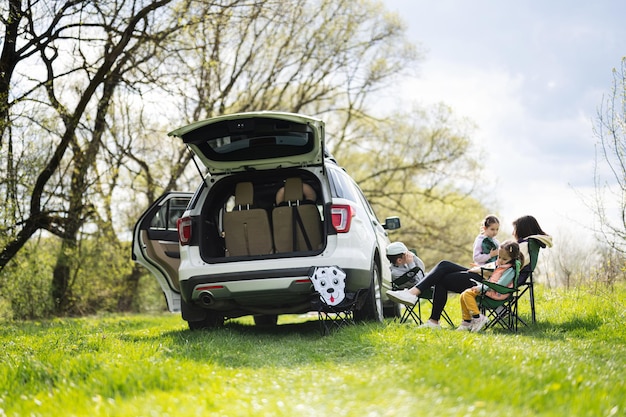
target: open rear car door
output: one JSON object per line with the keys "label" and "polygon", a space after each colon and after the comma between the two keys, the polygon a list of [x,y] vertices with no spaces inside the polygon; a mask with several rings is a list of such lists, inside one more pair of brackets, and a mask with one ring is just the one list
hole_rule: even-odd
{"label": "open rear car door", "polygon": [[174,312],[180,312],[180,290],[178,276],[178,268],[180,264],[180,254],[177,227],[177,221],[183,213],[194,193],[184,192],[170,192],[163,195],[144,212],[135,225],[133,233],[132,259],[147,268],[156,278],[165,296],[169,311]]}

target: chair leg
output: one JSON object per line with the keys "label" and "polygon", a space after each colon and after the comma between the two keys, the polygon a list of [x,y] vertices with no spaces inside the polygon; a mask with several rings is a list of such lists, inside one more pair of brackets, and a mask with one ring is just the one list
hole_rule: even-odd
{"label": "chair leg", "polygon": [[338,329],[344,326],[354,324],[354,315],[353,306],[346,310],[335,309],[331,306],[326,305],[318,310],[318,320],[320,323],[320,331],[322,336],[329,335],[332,329]]}
{"label": "chair leg", "polygon": [[[420,325],[423,323],[421,317],[421,306],[419,300],[412,306],[404,306],[404,310],[401,316],[400,320],[400,324],[405,324],[411,317],[415,323]],[[418,310],[416,314],[415,310],[416,306]]]}
{"label": "chair leg", "polygon": [[321,310],[319,311],[318,312],[318,321],[320,325],[320,332],[322,336],[326,336],[330,333],[330,329],[326,321],[325,312],[324,314]]}
{"label": "chair leg", "polygon": [[454,323],[451,319],[445,309],[442,311],[442,315],[441,315],[448,324],[453,328],[455,327]]}
{"label": "chair leg", "polygon": [[534,295],[534,284],[531,280],[531,282],[529,286],[529,295],[531,310],[531,319],[533,324],[537,323],[536,322],[535,298]]}
{"label": "chair leg", "polygon": [[[420,301],[422,298],[418,298],[417,302],[412,306],[405,306],[405,309],[401,317],[400,322],[402,324],[406,323],[410,317],[412,318],[416,324],[421,325],[425,323],[421,318],[421,305]],[[444,309],[441,315],[444,320],[452,327],[455,327],[453,322],[448,314]],[[427,298],[423,298],[424,300],[427,300],[432,304],[431,300]],[[417,313],[414,311],[417,307]]]}
{"label": "chair leg", "polygon": [[517,300],[518,299],[514,300],[510,303],[510,313],[508,319],[508,326],[511,331],[516,332],[517,332],[518,317],[517,314]]}
{"label": "chair leg", "polygon": [[[404,311],[401,316],[400,323],[403,324],[407,322],[411,318],[418,325],[424,324],[424,320],[422,320],[421,303],[422,300],[426,300],[432,304],[432,299],[427,296],[419,296],[415,304],[411,306],[404,306]],[[444,320],[453,328],[455,327],[454,323],[444,308],[441,315]]]}
{"label": "chair leg", "polygon": [[504,304],[496,308],[486,308],[481,306],[482,313],[488,317],[490,321],[484,328],[486,330],[495,326],[498,325],[507,330],[514,331],[515,325],[516,316],[515,311],[516,309],[512,302],[511,304]]}

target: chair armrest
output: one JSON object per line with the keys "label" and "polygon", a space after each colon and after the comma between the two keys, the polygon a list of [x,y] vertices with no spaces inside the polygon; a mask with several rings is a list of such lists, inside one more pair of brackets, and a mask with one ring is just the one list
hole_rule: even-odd
{"label": "chair armrest", "polygon": [[414,278],[421,272],[423,278],[423,273],[422,269],[418,266],[416,266],[399,277],[395,278],[397,279],[392,279],[392,284],[397,287],[400,288],[400,286],[407,283],[407,282],[414,281],[416,282],[419,281]]}
{"label": "chair armrest", "polygon": [[509,294],[517,291],[516,290],[516,289],[505,286],[492,282],[486,280],[481,282],[481,284],[483,284],[493,290],[501,294]]}
{"label": "chair armrest", "polygon": [[518,291],[514,288],[511,288],[486,280],[479,281],[474,279],[469,279],[474,282],[478,285],[483,284],[487,287],[501,294],[508,294]]}

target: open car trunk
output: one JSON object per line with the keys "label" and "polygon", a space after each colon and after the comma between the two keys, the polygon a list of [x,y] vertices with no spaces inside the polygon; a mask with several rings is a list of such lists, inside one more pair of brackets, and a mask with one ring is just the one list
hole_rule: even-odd
{"label": "open car trunk", "polygon": [[[256,258],[261,259],[307,254],[314,255],[324,251],[328,234],[336,233],[330,220],[330,203],[325,203],[320,180],[307,169],[288,169],[286,170],[235,175],[224,179],[209,190],[201,211],[201,218],[196,220],[199,239],[198,244],[201,257],[206,263],[213,263]],[[277,201],[277,194],[284,195],[285,181],[301,180],[301,185],[297,181],[294,186],[310,191],[297,200]],[[242,205],[238,200],[237,193],[243,185],[249,189]]]}

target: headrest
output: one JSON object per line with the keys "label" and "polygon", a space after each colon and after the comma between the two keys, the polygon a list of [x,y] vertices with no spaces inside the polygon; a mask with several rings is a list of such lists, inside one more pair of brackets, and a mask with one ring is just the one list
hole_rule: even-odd
{"label": "headrest", "polygon": [[301,178],[297,177],[289,178],[285,181],[285,185],[278,190],[276,194],[276,205],[280,204],[284,202],[289,202],[306,200],[315,201],[317,198],[316,193],[313,188],[309,184],[303,183]]}
{"label": "headrest", "polygon": [[285,182],[285,198],[284,196],[285,201],[297,201],[302,200],[303,196],[302,182],[301,178],[294,177],[292,178],[288,178]]}
{"label": "headrest", "polygon": [[251,206],[253,203],[253,186],[251,182],[244,182],[236,184],[235,195],[235,206]]}

